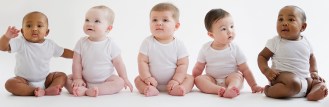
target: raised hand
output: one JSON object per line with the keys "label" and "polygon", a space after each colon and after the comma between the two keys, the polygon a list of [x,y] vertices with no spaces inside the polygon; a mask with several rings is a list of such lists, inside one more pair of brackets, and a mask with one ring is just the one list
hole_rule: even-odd
{"label": "raised hand", "polygon": [[7,29],[7,30],[4,36],[8,38],[9,39],[17,37],[20,31],[21,30],[16,29],[15,26],[9,26]]}

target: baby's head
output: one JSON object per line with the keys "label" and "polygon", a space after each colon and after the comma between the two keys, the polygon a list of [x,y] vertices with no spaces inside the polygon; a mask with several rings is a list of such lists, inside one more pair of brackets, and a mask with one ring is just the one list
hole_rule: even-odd
{"label": "baby's head", "polygon": [[231,42],[234,39],[235,35],[233,19],[230,14],[226,11],[222,9],[211,9],[206,15],[204,20],[205,26],[208,32],[208,34],[212,39],[213,37],[214,41],[219,42],[223,44],[227,44]]}
{"label": "baby's head", "polygon": [[152,34],[157,40],[161,39],[164,40],[168,40],[173,38],[173,36],[174,32],[178,29],[180,25],[179,20],[179,12],[178,8],[174,5],[170,3],[159,3],[152,8],[150,12],[150,29]]}
{"label": "baby's head", "polygon": [[101,6],[96,6],[89,9],[87,13],[86,12],[84,27],[84,32],[90,36],[105,36],[112,28],[112,27],[114,20],[115,15],[113,11],[113,10],[106,6],[100,5]]}
{"label": "baby's head", "polygon": [[179,22],[179,9],[174,5],[170,3],[160,3],[156,5],[151,9],[150,14],[150,16],[152,16],[152,12],[162,12],[167,11],[171,13],[172,19],[173,17],[175,21],[178,22]]}
{"label": "baby's head", "polygon": [[277,31],[280,37],[290,40],[298,40],[300,37],[300,33],[304,31],[305,30],[307,25],[306,22],[306,16],[304,11],[299,7],[291,5],[289,5],[284,7],[280,10],[280,11],[278,15],[277,24]]}
{"label": "baby's head", "polygon": [[24,38],[28,41],[34,43],[40,43],[44,42],[45,39],[44,38],[49,34],[48,23],[48,19],[46,15],[40,12],[36,11],[32,12],[31,12],[25,15],[22,22],[22,27],[21,31],[23,35]]}

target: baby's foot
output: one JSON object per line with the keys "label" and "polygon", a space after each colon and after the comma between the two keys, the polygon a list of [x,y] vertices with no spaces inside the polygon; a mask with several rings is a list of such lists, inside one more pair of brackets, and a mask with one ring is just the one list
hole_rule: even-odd
{"label": "baby's foot", "polygon": [[186,92],[185,90],[186,89],[181,86],[177,86],[173,87],[173,88],[169,93],[170,95],[177,96],[184,96]]}
{"label": "baby's foot", "polygon": [[74,96],[84,96],[87,89],[84,87],[73,87],[72,92]]}
{"label": "baby's foot", "polygon": [[315,85],[312,84],[313,87],[312,88],[310,92],[307,96],[307,100],[312,101],[316,101],[320,100],[324,98],[328,95],[328,90],[323,82],[319,83],[315,83]]}
{"label": "baby's foot", "polygon": [[99,95],[99,91],[97,87],[92,87],[94,88],[91,88],[87,90],[86,91],[86,95],[90,96],[91,97],[97,97]]}
{"label": "baby's foot", "polygon": [[223,96],[225,92],[226,88],[222,87],[218,90],[218,93],[217,93],[219,97],[223,97]]}
{"label": "baby's foot", "polygon": [[233,98],[239,95],[239,89],[235,87],[233,87],[229,89],[226,89],[224,95],[223,93],[223,97],[228,98]]}
{"label": "baby's foot", "polygon": [[270,85],[266,85],[264,88],[264,94],[267,95],[268,95],[268,90],[270,87]]}
{"label": "baby's foot", "polygon": [[147,86],[144,90],[144,94],[146,97],[153,96],[157,96],[159,93],[159,91],[153,86]]}
{"label": "baby's foot", "polygon": [[58,84],[57,86],[47,87],[49,88],[45,89],[45,95],[59,95],[61,92],[61,88]]}
{"label": "baby's foot", "polygon": [[37,97],[40,97],[45,95],[45,91],[42,89],[38,87],[38,89],[37,87],[34,91],[34,95]]}

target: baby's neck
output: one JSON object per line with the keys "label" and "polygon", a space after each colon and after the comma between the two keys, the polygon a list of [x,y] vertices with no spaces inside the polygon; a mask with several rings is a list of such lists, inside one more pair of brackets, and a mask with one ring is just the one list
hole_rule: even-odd
{"label": "baby's neck", "polygon": [[106,36],[102,36],[96,37],[89,36],[88,38],[90,41],[99,42],[97,41],[102,41],[106,39]]}
{"label": "baby's neck", "polygon": [[163,44],[165,44],[169,43],[175,39],[174,37],[162,38],[158,38],[154,36],[154,40],[155,39],[159,42]]}
{"label": "baby's neck", "polygon": [[213,41],[211,45],[212,48],[216,50],[223,50],[227,48],[228,46],[229,48],[229,44],[226,44],[216,43]]}

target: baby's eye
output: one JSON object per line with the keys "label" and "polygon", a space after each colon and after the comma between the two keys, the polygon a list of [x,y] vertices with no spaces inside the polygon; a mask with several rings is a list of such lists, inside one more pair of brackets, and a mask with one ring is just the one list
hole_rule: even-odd
{"label": "baby's eye", "polygon": [[288,20],[290,21],[294,21],[296,20],[292,18],[290,19]]}
{"label": "baby's eye", "polygon": [[43,25],[39,25],[37,26],[38,28],[43,27]]}
{"label": "baby's eye", "polygon": [[26,25],[27,28],[31,28],[31,25]]}
{"label": "baby's eye", "polygon": [[168,22],[170,20],[166,19],[163,19],[164,22]]}
{"label": "baby's eye", "polygon": [[231,25],[230,28],[234,28],[234,25]]}
{"label": "baby's eye", "polygon": [[156,19],[151,20],[154,22],[155,22],[158,20]]}
{"label": "baby's eye", "polygon": [[89,22],[89,19],[85,19],[85,22]]}
{"label": "baby's eye", "polygon": [[99,20],[95,20],[96,23],[100,23],[100,21]]}
{"label": "baby's eye", "polygon": [[283,18],[279,18],[278,21],[281,22],[283,21]]}
{"label": "baby's eye", "polygon": [[225,28],[221,28],[221,32],[222,31],[228,30]]}

